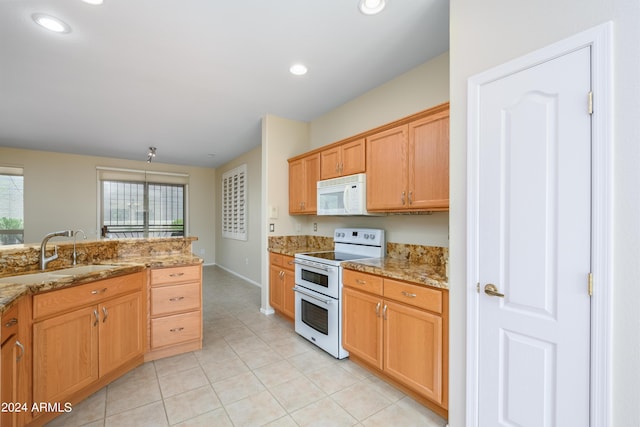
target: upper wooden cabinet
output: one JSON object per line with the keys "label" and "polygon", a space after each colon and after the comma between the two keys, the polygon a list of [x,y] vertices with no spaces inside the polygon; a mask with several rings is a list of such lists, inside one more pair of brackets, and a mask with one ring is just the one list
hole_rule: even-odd
{"label": "upper wooden cabinet", "polygon": [[328,148],[320,152],[321,159],[320,164],[321,165],[320,176],[321,180],[365,172],[365,139],[361,138],[356,140]]}
{"label": "upper wooden cabinet", "polygon": [[317,203],[316,199],[317,187],[317,181],[320,180],[320,156],[318,152],[301,158],[297,158],[289,161],[289,214],[315,214],[317,210]]}
{"label": "upper wooden cabinet", "polygon": [[449,113],[448,105],[446,109],[438,108],[433,113],[419,119],[374,134],[366,138],[367,188],[367,211],[425,211],[448,210],[449,204]]}

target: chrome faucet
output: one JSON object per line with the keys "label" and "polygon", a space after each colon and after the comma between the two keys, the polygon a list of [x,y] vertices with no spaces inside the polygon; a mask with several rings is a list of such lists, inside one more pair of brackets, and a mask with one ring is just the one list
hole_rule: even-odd
{"label": "chrome faucet", "polygon": [[73,265],[76,265],[77,263],[76,241],[77,235],[78,233],[82,233],[83,237],[83,239],[87,240],[87,237],[84,231],[80,229],[77,229],[73,234],[74,238],[73,255]]}
{"label": "chrome faucet", "polygon": [[40,261],[40,266],[41,270],[45,270],[48,263],[58,258],[57,247],[58,246],[54,246],[54,253],[51,257],[46,257],[46,245],[49,239],[57,236],[62,237],[73,237],[73,230],[65,230],[47,234],[43,239],[41,244]]}

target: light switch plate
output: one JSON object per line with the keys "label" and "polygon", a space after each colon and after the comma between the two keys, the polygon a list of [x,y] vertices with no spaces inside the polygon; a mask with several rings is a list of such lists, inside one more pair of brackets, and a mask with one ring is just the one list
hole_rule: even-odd
{"label": "light switch plate", "polygon": [[275,224],[271,223],[269,225],[269,232],[275,232]]}

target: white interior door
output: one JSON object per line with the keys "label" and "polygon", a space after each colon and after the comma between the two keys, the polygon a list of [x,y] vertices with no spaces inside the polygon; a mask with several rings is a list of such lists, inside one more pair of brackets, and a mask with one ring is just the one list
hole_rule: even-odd
{"label": "white interior door", "polygon": [[[478,308],[478,426],[589,426],[590,338],[590,299],[588,287],[591,259],[591,117],[588,110],[588,95],[591,86],[590,47],[586,47],[481,86],[479,95],[478,252],[479,291]],[[490,283],[496,286],[492,296],[488,293]]]}

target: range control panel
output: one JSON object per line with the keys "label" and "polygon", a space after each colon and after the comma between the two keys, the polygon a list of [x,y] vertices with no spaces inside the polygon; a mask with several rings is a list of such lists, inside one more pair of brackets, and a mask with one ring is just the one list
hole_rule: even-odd
{"label": "range control panel", "polygon": [[334,231],[334,242],[339,243],[354,244],[380,246],[383,245],[385,240],[384,230],[380,229],[356,228],[339,228]]}

